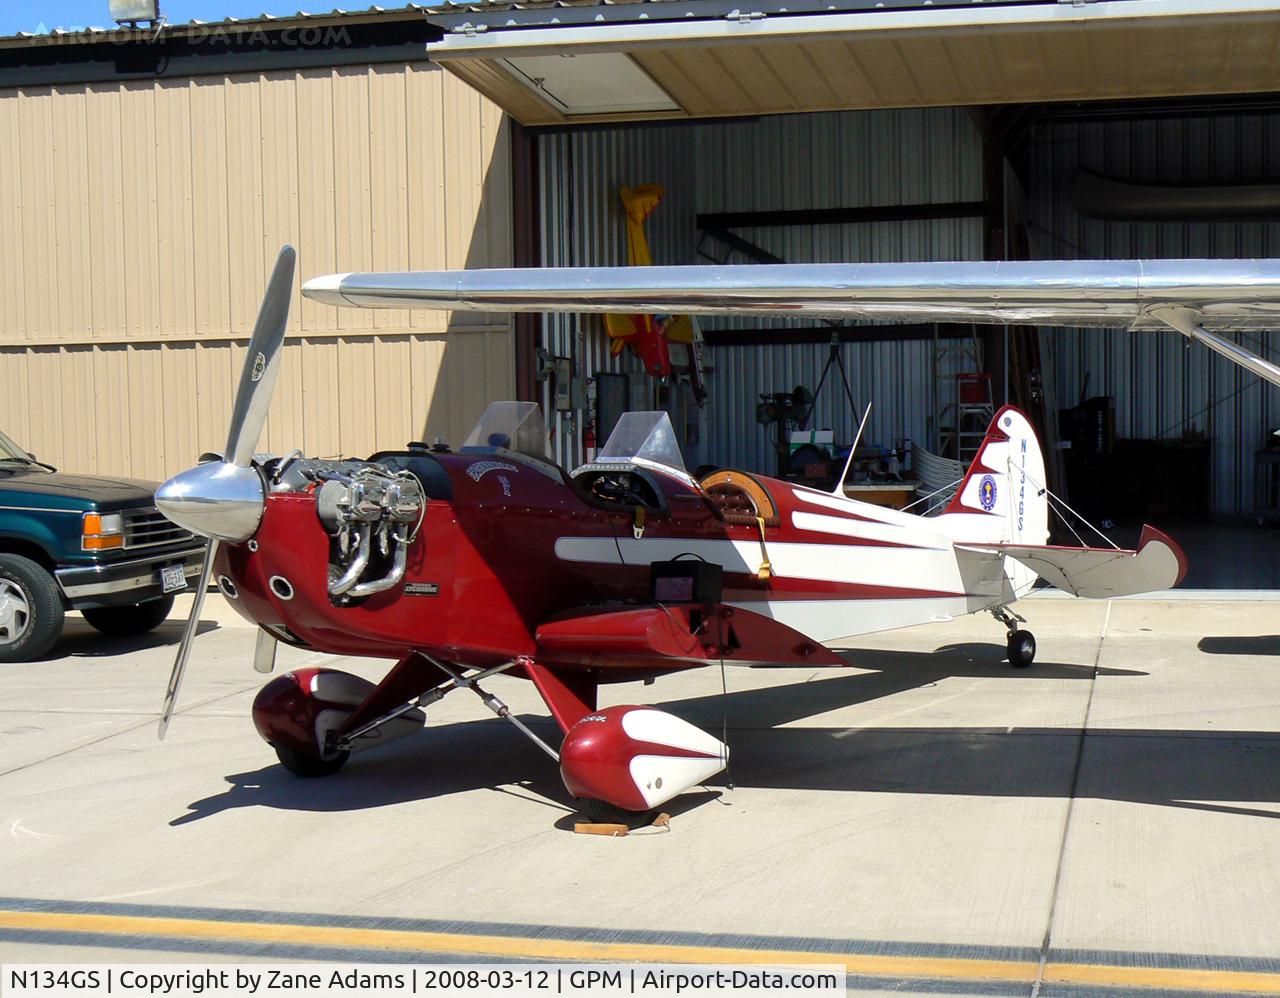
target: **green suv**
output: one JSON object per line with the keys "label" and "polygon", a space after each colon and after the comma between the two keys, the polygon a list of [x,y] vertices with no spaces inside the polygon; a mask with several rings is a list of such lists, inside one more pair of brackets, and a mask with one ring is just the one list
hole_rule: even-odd
{"label": "green suv", "polygon": [[205,543],[163,517],[154,506],[154,483],[115,478],[63,474],[41,463],[0,432],[0,663],[27,661],[47,654],[61,635],[67,609],[80,610],[88,622],[102,632],[116,635],[139,634],[155,629],[168,615],[177,592],[187,589],[189,579],[201,573]]}

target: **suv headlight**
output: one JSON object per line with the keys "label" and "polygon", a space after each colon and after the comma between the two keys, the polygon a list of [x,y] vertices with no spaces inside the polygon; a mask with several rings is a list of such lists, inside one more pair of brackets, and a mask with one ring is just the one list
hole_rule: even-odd
{"label": "suv headlight", "polygon": [[123,515],[119,513],[103,514],[89,512],[84,514],[82,524],[82,551],[96,551],[122,548],[124,544],[124,526]]}

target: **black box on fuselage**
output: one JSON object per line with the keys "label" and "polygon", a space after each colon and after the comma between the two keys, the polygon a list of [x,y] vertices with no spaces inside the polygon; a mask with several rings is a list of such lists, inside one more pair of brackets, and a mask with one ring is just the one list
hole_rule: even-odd
{"label": "black box on fuselage", "polygon": [[651,564],[651,597],[654,602],[663,604],[678,603],[717,604],[722,599],[722,567],[718,564],[692,559],[678,559],[673,561],[655,562]]}

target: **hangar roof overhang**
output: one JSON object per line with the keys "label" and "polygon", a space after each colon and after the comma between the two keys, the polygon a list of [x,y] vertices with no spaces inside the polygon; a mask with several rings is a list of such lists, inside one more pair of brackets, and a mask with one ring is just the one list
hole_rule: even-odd
{"label": "hangar roof overhang", "polygon": [[719,117],[855,109],[1023,103],[1259,93],[1279,91],[1280,0],[624,0],[602,4],[593,0],[461,0],[429,9],[428,19],[445,31],[442,40],[428,44],[428,56],[484,92],[523,124],[544,126],[642,120]]}

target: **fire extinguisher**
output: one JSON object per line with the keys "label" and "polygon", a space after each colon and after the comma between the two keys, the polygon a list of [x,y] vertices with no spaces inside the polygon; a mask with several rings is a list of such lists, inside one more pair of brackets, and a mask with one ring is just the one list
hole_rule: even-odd
{"label": "fire extinguisher", "polygon": [[596,451],[596,438],[593,423],[587,423],[583,432],[583,444],[586,461],[589,463],[595,461]]}

